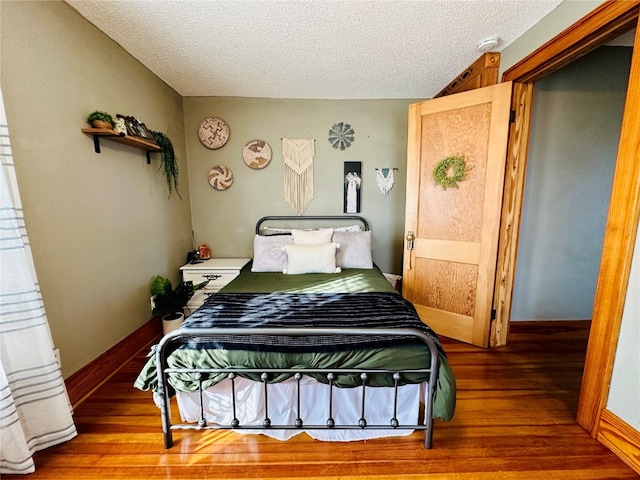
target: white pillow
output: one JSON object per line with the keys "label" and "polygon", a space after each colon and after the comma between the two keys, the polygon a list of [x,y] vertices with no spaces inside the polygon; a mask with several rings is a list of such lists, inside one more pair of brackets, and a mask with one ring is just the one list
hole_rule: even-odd
{"label": "white pillow", "polygon": [[336,263],[338,267],[345,268],[350,268],[373,269],[371,246],[371,231],[352,232],[350,231],[343,231],[339,232],[333,232],[332,241],[341,244],[336,255]]}
{"label": "white pillow", "polygon": [[[262,235],[290,235],[292,231],[292,228],[268,227],[268,226],[260,229]],[[353,231],[355,232],[362,231],[361,225],[354,224],[354,225],[338,227],[332,227],[334,232],[339,231]],[[303,229],[309,231],[316,229]]]}
{"label": "white pillow", "polygon": [[281,272],[287,267],[287,254],[281,249],[285,245],[289,245],[293,244],[293,238],[290,236],[267,236],[255,235],[254,240],[254,255],[251,272]]}
{"label": "white pillow", "polygon": [[343,232],[358,232],[362,231],[362,229],[358,224],[354,225],[341,227],[334,227],[334,232],[342,231]]}
{"label": "white pillow", "polygon": [[264,227],[260,230],[263,236],[264,235],[268,236],[272,235],[290,235],[291,233],[291,229],[285,228]]}
{"label": "white pillow", "polygon": [[331,243],[331,239],[333,234],[333,228],[325,228],[327,229],[307,230],[292,229],[293,241],[294,245],[315,245]]}
{"label": "white pillow", "polygon": [[283,269],[283,273],[288,275],[311,273],[338,273],[342,270],[336,266],[336,251],[339,245],[335,243],[327,243],[315,245],[286,245],[282,247],[287,256],[288,260],[287,268]]}

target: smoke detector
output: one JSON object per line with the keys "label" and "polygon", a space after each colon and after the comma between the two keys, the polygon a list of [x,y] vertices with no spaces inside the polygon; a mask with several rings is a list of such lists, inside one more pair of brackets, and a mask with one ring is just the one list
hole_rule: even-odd
{"label": "smoke detector", "polygon": [[484,53],[489,52],[495,49],[499,44],[499,37],[495,36],[491,36],[493,37],[488,37],[482,40],[477,44],[477,48],[479,52]]}

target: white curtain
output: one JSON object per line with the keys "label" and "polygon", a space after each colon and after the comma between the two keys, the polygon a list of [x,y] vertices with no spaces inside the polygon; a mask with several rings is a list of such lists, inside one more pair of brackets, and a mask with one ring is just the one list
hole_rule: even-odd
{"label": "white curtain", "polygon": [[0,180],[0,426],[0,474],[31,473],[36,471],[32,456],[35,452],[68,440],[77,435],[63,378],[54,354],[53,344],[37,280],[25,227],[16,179],[2,94],[0,89],[0,158],[2,165]]}

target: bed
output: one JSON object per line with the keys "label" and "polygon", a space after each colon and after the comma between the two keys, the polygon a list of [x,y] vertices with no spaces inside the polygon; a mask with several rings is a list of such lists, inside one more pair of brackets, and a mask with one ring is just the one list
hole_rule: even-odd
{"label": "bed", "polygon": [[[317,441],[350,441],[410,434],[417,429],[425,432],[424,446],[431,449],[434,418],[450,421],[455,409],[455,378],[436,334],[420,320],[413,306],[396,291],[371,259],[371,231],[365,218],[354,216],[332,217],[263,217],[257,222],[253,258],[232,281],[188,317],[182,327],[167,334],[154,348],[133,386],[151,392],[161,412],[165,448],[173,446],[173,430],[232,429],[240,433],[261,433],[284,441],[304,431]],[[358,222],[354,225],[312,228],[265,227],[271,221],[289,222],[293,220],[315,227],[327,222]],[[181,422],[173,422],[170,411],[172,397],[178,402]]]}

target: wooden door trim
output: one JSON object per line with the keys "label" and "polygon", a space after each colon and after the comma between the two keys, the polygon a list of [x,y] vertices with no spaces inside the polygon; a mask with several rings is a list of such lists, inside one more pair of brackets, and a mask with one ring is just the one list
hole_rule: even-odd
{"label": "wooden door trim", "polygon": [[498,80],[500,61],[500,53],[493,52],[489,52],[482,55],[472,64],[461,73],[443,89],[432,98],[438,98],[443,96],[450,95],[474,89],[497,84]]}
{"label": "wooden door trim", "polygon": [[610,0],[601,5],[511,67],[503,73],[502,81],[511,81],[523,83],[537,81],[559,69],[632,28],[637,21],[640,4],[640,0],[630,0],[620,1]]}
{"label": "wooden door trim", "polygon": [[598,430],[598,440],[610,449],[630,467],[640,474],[640,465],[637,459],[640,458],[640,433],[627,423],[605,408],[602,413]]}
{"label": "wooden door trim", "polygon": [[[632,127],[640,121],[640,31],[637,32],[628,89],[610,205],[603,246],[603,257],[595,297],[593,318],[577,415],[577,422],[596,438],[608,396],[608,390],[624,304],[628,279],[640,212],[640,165],[636,164],[635,153],[640,150],[640,134]],[[525,84],[526,88],[532,88],[533,82],[540,79],[592,50],[637,24],[640,1],[607,1],[560,34],[533,52],[504,73],[503,79]],[[509,191],[503,209],[513,219],[520,218],[522,206],[520,194],[524,189],[524,171],[519,175],[506,175],[505,191]],[[506,263],[511,257],[518,244],[519,226],[511,224],[511,230],[506,229],[500,240],[510,244],[502,246],[500,260]],[[527,141],[511,142],[507,158],[520,160],[519,168],[526,165]],[[524,125],[531,110],[532,96],[522,98],[526,103],[516,114],[516,124],[520,115],[525,115],[520,120]],[[510,306],[511,291],[505,288],[495,302]],[[505,284],[512,282],[515,275],[515,262],[509,269],[503,271]],[[508,329],[510,308],[503,308],[500,322]]]}
{"label": "wooden door trim", "polygon": [[[497,269],[497,259],[499,244],[499,237],[493,228],[488,228],[491,224],[500,231],[502,210],[500,206],[501,197],[494,197],[485,201],[488,208],[483,211],[482,243],[483,249],[480,254],[481,264],[486,262],[492,266],[484,271],[478,270],[478,284],[483,286],[484,291],[491,290],[492,295],[487,298],[486,304],[477,304],[476,309],[484,309],[488,312],[487,323],[490,327],[480,331],[477,324],[473,334],[474,344],[481,344],[488,347],[491,342],[491,313],[495,289],[495,281]],[[511,104],[505,104],[512,101],[513,93],[513,86],[511,82],[504,82],[498,85],[503,86],[509,93],[508,98],[502,95],[495,101],[492,113],[492,124],[500,124],[507,125],[509,121]],[[491,143],[508,147],[509,137],[509,132],[507,128],[491,131]],[[494,152],[500,155],[498,160],[501,164],[500,177],[496,179],[503,187],[500,193],[504,199],[504,178],[507,169],[504,161],[505,149],[500,152]],[[493,205],[499,206],[494,210]],[[487,163],[492,162],[489,157]],[[505,116],[500,116],[503,111]]]}
{"label": "wooden door trim", "polygon": [[623,117],[609,211],[605,231],[601,264],[594,303],[593,318],[578,409],[578,420],[581,425],[587,425],[594,436],[597,435],[603,411],[606,406],[614,359],[624,306],[640,214],[640,164],[637,160],[637,153],[640,149],[640,132],[637,127],[640,123],[640,28],[636,35]]}
{"label": "wooden door trim", "polygon": [[494,299],[493,308],[496,313],[492,322],[489,343],[491,347],[503,346],[507,344],[514,284],[520,225],[524,195],[525,178],[531,119],[533,92],[533,83],[513,83],[512,109],[515,113],[515,119],[510,127],[507,151],[504,188],[497,262],[494,290]]}
{"label": "wooden door trim", "polygon": [[[409,231],[413,231],[414,235],[417,230],[417,213],[418,205],[405,202],[405,226],[404,245],[403,274],[406,278],[403,284],[402,292],[404,297],[408,300],[412,302],[414,297],[415,273],[412,267],[415,262],[414,256],[414,251],[409,249],[406,237]],[[417,103],[409,105],[408,122],[408,133],[407,158],[415,158],[419,153],[418,145],[421,128],[421,124],[417,120],[420,115],[420,104]],[[418,162],[414,162],[414,170],[410,172],[407,168],[406,198],[413,196],[415,199],[419,190],[419,166]]]}

